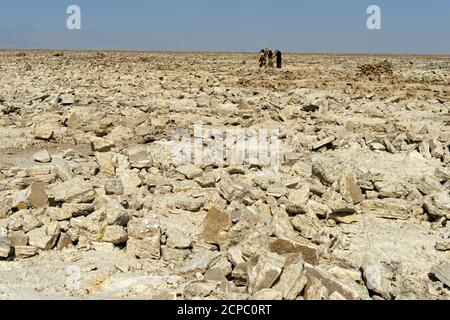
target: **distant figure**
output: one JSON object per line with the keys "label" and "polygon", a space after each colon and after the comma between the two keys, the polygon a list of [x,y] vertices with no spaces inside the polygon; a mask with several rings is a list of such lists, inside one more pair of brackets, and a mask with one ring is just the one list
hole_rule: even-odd
{"label": "distant figure", "polygon": [[276,51],[276,68],[277,68],[281,69],[282,67],[282,55],[281,51],[277,50]]}
{"label": "distant figure", "polygon": [[268,58],[267,63],[269,68],[273,68],[274,66],[274,60],[273,62],[274,55],[272,51],[273,50],[268,50]]}
{"label": "distant figure", "polygon": [[259,61],[259,67],[262,68],[266,66],[266,54],[264,49],[263,48],[260,52]]}

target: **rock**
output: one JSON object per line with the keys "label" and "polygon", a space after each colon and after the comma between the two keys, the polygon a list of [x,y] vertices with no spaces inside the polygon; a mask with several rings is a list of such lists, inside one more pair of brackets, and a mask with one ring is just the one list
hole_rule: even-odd
{"label": "rock", "polygon": [[91,148],[93,151],[100,152],[109,152],[115,146],[113,142],[100,138],[96,137],[90,140]]}
{"label": "rock", "polygon": [[[130,215],[121,203],[117,199],[111,198],[104,198],[105,203],[102,205],[98,203],[98,207],[104,208],[99,210],[106,210],[106,221],[108,225],[113,225],[126,226],[130,220]],[[100,197],[96,199],[101,199]]]}
{"label": "rock", "polygon": [[450,180],[450,169],[438,168],[436,168],[435,172],[435,176],[440,180],[444,182],[447,180]]}
{"label": "rock", "polygon": [[276,198],[277,199],[287,196],[288,192],[287,188],[286,188],[283,186],[278,186],[274,185],[276,186],[270,186],[267,190],[266,192],[267,196]]}
{"label": "rock", "polygon": [[362,269],[364,280],[365,280],[366,286],[371,293],[376,294],[381,296],[387,300],[391,299],[391,287],[390,283],[387,279],[385,273],[381,264],[369,258],[365,258],[363,262]]}
{"label": "rock", "polygon": [[166,247],[162,247],[161,249],[162,255],[162,260],[171,262],[175,261],[179,262],[183,262],[187,257],[188,256],[190,251],[188,250],[175,249]]}
{"label": "rock", "polygon": [[73,217],[72,216],[69,212],[57,207],[51,207],[46,209],[46,213],[51,219],[55,221],[60,221],[69,220]]}
{"label": "rock", "polygon": [[299,215],[303,215],[307,213],[308,211],[307,207],[304,205],[295,205],[291,203],[287,205],[286,210],[288,214],[294,216]]}
{"label": "rock", "polygon": [[14,249],[14,253],[16,258],[19,259],[25,259],[33,257],[37,255],[38,254],[38,250],[36,247],[32,246],[16,246]]}
{"label": "rock", "polygon": [[60,96],[59,94],[58,100],[57,100],[59,104],[63,105],[61,106],[66,106],[73,105],[75,102],[74,96],[71,94],[61,94]]}
{"label": "rock", "polygon": [[106,242],[112,243],[115,245],[119,245],[127,242],[128,239],[128,235],[124,227],[123,227],[116,225],[110,225],[106,227],[106,228],[103,235],[103,241]]}
{"label": "rock", "polygon": [[223,271],[215,267],[205,272],[204,276],[204,280],[209,281],[215,281],[219,283],[224,291],[229,290],[229,284],[227,279],[222,272]]}
{"label": "rock", "polygon": [[0,197],[0,219],[2,219],[7,218],[10,214],[13,207],[13,199],[10,197]]}
{"label": "rock", "polygon": [[443,157],[445,153],[444,150],[442,143],[438,140],[434,139],[432,139],[428,141],[429,147],[430,152],[432,157],[439,158]]}
{"label": "rock", "polygon": [[305,204],[309,198],[310,189],[309,185],[304,185],[303,187],[297,190],[294,190],[290,192],[289,193],[288,199],[291,205],[297,207],[301,206]]}
{"label": "rock", "polygon": [[105,191],[107,195],[123,195],[124,193],[124,187],[121,181],[119,180],[109,180],[105,182]]}
{"label": "rock", "polygon": [[252,299],[256,301],[279,301],[283,300],[283,295],[281,292],[271,289],[264,289],[259,291],[253,295]]}
{"label": "rock", "polygon": [[12,251],[12,248],[10,240],[0,238],[0,260],[1,258],[5,259],[8,258]]}
{"label": "rock", "polygon": [[96,152],[95,154],[95,158],[99,167],[100,171],[100,174],[106,177],[110,178],[114,177],[116,173],[116,169],[114,164],[113,155],[111,152]]}
{"label": "rock", "polygon": [[57,239],[58,235],[48,235],[46,231],[46,228],[42,227],[42,228],[35,229],[30,231],[27,235],[29,238],[29,245],[45,251],[51,250],[56,244]]}
{"label": "rock", "polygon": [[249,286],[248,288],[250,294],[255,294],[261,290],[266,289],[270,289],[275,283],[278,279],[282,272],[286,262],[286,258],[275,253],[267,252],[261,252],[258,256],[251,264],[248,269],[248,282]]}
{"label": "rock", "polygon": [[171,207],[193,212],[198,212],[203,206],[204,202],[203,198],[195,198],[184,195],[175,195],[170,201],[169,207],[170,206]]}
{"label": "rock", "polygon": [[[339,281],[322,270],[316,267],[312,266],[308,264],[305,264],[305,275],[308,279],[307,287],[311,287],[311,282],[315,282],[321,285],[326,288],[327,294],[331,294],[337,292],[348,300],[360,300],[359,294],[354,290],[350,288],[343,284]],[[307,289],[304,290],[308,291]]]}
{"label": "rock", "polygon": [[249,185],[241,181],[222,180],[218,183],[218,187],[223,198],[229,202],[235,201],[239,202],[249,195],[251,189]]}
{"label": "rock", "polygon": [[128,152],[128,159],[130,163],[131,168],[143,169],[146,168],[151,168],[153,164],[153,162],[149,156],[148,152],[139,148],[135,148],[137,149],[133,149]]}
{"label": "rock", "polygon": [[221,255],[219,252],[211,251],[203,251],[197,253],[189,260],[182,266],[180,272],[183,274],[190,274],[201,273],[201,274],[205,273],[207,269],[211,267],[220,259]]}
{"label": "rock", "polygon": [[375,182],[374,185],[378,192],[379,192],[379,196],[382,198],[406,198],[411,192],[410,188],[407,187],[404,183],[398,182],[389,182],[387,183],[383,181],[383,182],[379,181],[381,182]]}
{"label": "rock", "polygon": [[[276,208],[272,203],[271,207],[272,215],[272,219],[269,226],[270,228],[271,234],[279,238],[295,238],[296,234],[290,221],[288,213],[284,210],[280,208]],[[275,200],[272,198],[275,204],[276,204]]]}
{"label": "rock", "polygon": [[344,296],[337,292],[334,292],[330,295],[329,295],[328,299],[331,301],[345,301],[347,300]]}
{"label": "rock", "polygon": [[52,158],[54,167],[55,165],[55,170],[58,178],[59,178],[64,182],[72,179],[73,177],[72,169],[67,161],[63,159],[59,158]]}
{"label": "rock", "polygon": [[276,254],[282,255],[300,253],[302,254],[304,261],[310,264],[315,265],[318,263],[319,259],[316,247],[310,244],[306,244],[298,242],[293,240],[282,239],[278,239],[271,243],[269,247],[271,252],[278,253]]}
{"label": "rock", "polygon": [[188,284],[184,289],[184,298],[187,300],[193,300],[201,298],[205,298],[208,297],[217,286],[217,283],[214,281],[199,281],[197,282],[193,282]]}
{"label": "rock", "polygon": [[288,256],[284,269],[277,283],[273,288],[275,290],[281,292],[284,300],[294,300],[298,297],[305,287],[307,282],[307,278],[303,274],[304,267],[304,263],[301,255],[294,254]]}
{"label": "rock", "polygon": [[375,142],[371,144],[370,145],[371,150],[376,151],[385,151],[387,150],[385,145],[377,142]]}
{"label": "rock", "polygon": [[312,146],[312,150],[317,150],[325,146],[329,145],[335,141],[336,139],[337,138],[332,136],[327,138],[326,138],[320,141]]}
{"label": "rock", "polygon": [[38,152],[33,155],[33,159],[37,162],[42,163],[50,163],[52,160],[52,158],[47,150],[43,150]]}
{"label": "rock", "polygon": [[208,212],[203,223],[203,231],[200,238],[208,243],[220,245],[226,237],[228,231],[232,225],[229,215],[215,208],[211,208]]}
{"label": "rock", "polygon": [[126,171],[120,174],[119,178],[123,185],[124,189],[124,193],[123,195],[127,196],[131,196],[135,194],[137,190],[137,188],[141,186],[142,182],[142,181],[138,174],[133,171],[129,170]]}
{"label": "rock", "polygon": [[326,170],[324,165],[323,164],[319,162],[315,162],[312,167],[312,171],[313,175],[317,177],[323,184],[327,186],[331,186],[334,183],[335,179],[334,180],[332,173],[327,170]]}
{"label": "rock", "polygon": [[227,277],[231,275],[232,273],[233,267],[226,257],[222,256],[221,257],[221,258],[211,266],[211,269],[215,269],[220,271],[223,275],[223,276]]}
{"label": "rock", "polygon": [[241,263],[235,266],[235,267],[232,272],[232,276],[234,284],[237,286],[247,286],[247,276],[249,263],[245,262],[246,263]]}
{"label": "rock", "polygon": [[203,170],[191,164],[187,164],[180,166],[175,170],[179,173],[185,176],[186,178],[191,180],[196,178],[202,175],[203,174]]}
{"label": "rock", "polygon": [[350,224],[354,223],[358,221],[358,218],[356,209],[349,206],[350,207],[346,207],[338,209],[333,210],[333,211],[329,217],[335,221],[339,224]]}
{"label": "rock", "polygon": [[228,260],[235,266],[236,266],[245,262],[243,258],[243,254],[241,249],[239,247],[235,246],[228,249]]}
{"label": "rock", "polygon": [[202,176],[195,178],[195,181],[203,188],[215,188],[216,186],[216,176],[213,174],[203,174]]}
{"label": "rock", "polygon": [[28,244],[29,239],[27,235],[26,237],[23,232],[19,231],[19,232],[12,234],[7,238],[11,241],[11,246],[15,247],[18,246],[27,246]]}
{"label": "rock", "polygon": [[310,301],[320,301],[327,300],[329,296],[329,292],[327,288],[322,284],[320,280],[313,276],[308,276],[307,281],[304,291],[304,299]]}
{"label": "rock", "polygon": [[405,200],[397,199],[376,199],[372,200],[366,200],[361,203],[362,212],[365,214],[369,214],[380,218],[406,220],[410,213],[409,211],[411,206],[409,202]]}
{"label": "rock", "polygon": [[65,203],[62,205],[62,209],[68,213],[66,214],[73,216],[73,217],[86,216],[93,212],[94,212],[95,209],[93,204],[75,203]]}
{"label": "rock", "polygon": [[327,219],[332,213],[332,212],[331,208],[324,204],[314,201],[309,201],[308,206],[307,204],[307,209],[309,213],[315,215],[321,219]]}
{"label": "rock", "polygon": [[317,237],[321,228],[319,219],[314,215],[297,215],[291,220],[292,226],[293,226],[295,230],[299,232],[301,236],[307,239],[313,239]]}
{"label": "rock", "polygon": [[188,249],[191,247],[192,243],[192,239],[183,231],[176,227],[169,227],[166,232],[167,240],[167,244],[166,242],[167,247],[175,249]]}
{"label": "rock", "polygon": [[26,195],[27,201],[30,206],[34,208],[43,208],[47,206],[48,202],[48,196],[47,198],[46,190],[47,184],[39,182],[32,182],[27,191]]}
{"label": "rock", "polygon": [[104,228],[104,224],[98,220],[103,219],[103,213],[97,212],[93,212],[90,216],[86,217],[81,216],[77,218],[72,218],[70,221],[70,228],[67,233],[71,238],[71,240],[74,236],[73,241],[77,241],[84,240],[87,242],[100,242]]}
{"label": "rock", "polygon": [[153,259],[158,260],[161,256],[161,250],[160,246],[161,232],[159,221],[155,218],[132,218],[128,224],[128,234],[129,238],[127,244],[127,253],[142,259]]}
{"label": "rock", "polygon": [[143,240],[133,239],[135,238],[129,238],[127,244],[127,253],[140,259],[146,259],[159,260],[161,256],[160,245],[159,239],[155,238],[147,238]]}
{"label": "rock", "polygon": [[383,143],[386,147],[386,150],[391,153],[393,154],[397,154],[398,152],[398,151],[395,147],[389,140],[390,139],[383,139]]}
{"label": "rock", "polygon": [[25,215],[23,219],[24,219],[23,230],[26,232],[28,232],[32,230],[43,226],[43,223],[37,218],[32,215]]}
{"label": "rock", "polygon": [[424,176],[420,181],[418,185],[418,188],[420,192],[425,195],[429,195],[440,192],[442,190],[442,186],[438,180],[433,177],[429,176]]}
{"label": "rock", "polygon": [[65,182],[56,186],[53,191],[54,196],[56,202],[75,203],[89,203],[93,201],[96,197],[96,193],[94,189],[90,183],[80,178],[75,178]]}
{"label": "rock", "polygon": [[450,287],[450,263],[444,263],[446,264],[438,265],[434,266],[431,271],[431,274],[435,276],[438,280],[445,284],[448,287]]}
{"label": "rock", "polygon": [[37,126],[34,130],[33,134],[35,139],[41,140],[48,141],[52,140],[54,135],[54,131],[52,127],[47,125],[42,125],[44,126]]}
{"label": "rock", "polygon": [[348,173],[341,176],[339,183],[340,192],[344,200],[355,205],[359,203],[364,200],[364,196],[361,189],[358,185],[358,183],[356,175],[352,173]]}
{"label": "rock", "polygon": [[61,250],[66,249],[73,245],[73,243],[69,235],[62,233],[59,238],[56,246],[57,250]]}
{"label": "rock", "polygon": [[439,251],[450,251],[450,240],[441,240],[436,243],[435,249]]}
{"label": "rock", "polygon": [[82,120],[80,116],[77,113],[71,112],[64,117],[62,124],[66,126],[71,129],[79,129],[82,124]]}
{"label": "rock", "polygon": [[441,192],[425,197],[424,202],[424,208],[431,217],[435,219],[439,219],[448,215],[450,211],[450,196],[449,192]]}

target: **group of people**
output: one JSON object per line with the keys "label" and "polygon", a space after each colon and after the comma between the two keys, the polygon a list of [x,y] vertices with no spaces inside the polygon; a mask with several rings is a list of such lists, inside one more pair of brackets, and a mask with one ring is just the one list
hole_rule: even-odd
{"label": "group of people", "polygon": [[265,48],[267,49],[263,49],[260,51],[259,62],[259,67],[262,68],[273,68],[274,66],[274,58],[276,63],[276,68],[282,68],[282,55],[281,51],[277,50],[276,49],[274,53],[272,50]]}

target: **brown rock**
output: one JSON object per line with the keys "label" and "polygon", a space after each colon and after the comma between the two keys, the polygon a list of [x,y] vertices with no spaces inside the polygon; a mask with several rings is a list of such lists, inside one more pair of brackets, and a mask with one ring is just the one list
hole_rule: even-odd
{"label": "brown rock", "polygon": [[203,231],[200,237],[207,243],[220,245],[226,236],[227,232],[232,225],[229,215],[215,208],[213,208],[208,211],[203,224]]}
{"label": "brown rock", "polygon": [[271,243],[269,247],[271,252],[278,253],[276,254],[283,255],[288,254],[301,253],[303,257],[304,261],[310,264],[315,265],[319,262],[319,259],[316,247],[312,245],[305,244],[292,240],[281,239],[277,239],[277,240]]}
{"label": "brown rock", "polygon": [[64,233],[62,233],[59,238],[57,244],[57,249],[61,251],[62,250],[68,248],[72,245],[73,245],[71,238],[66,234]]}
{"label": "brown rock", "polygon": [[358,184],[357,178],[355,174],[351,173],[342,175],[339,181],[340,192],[344,200],[348,202],[353,204],[357,204],[364,200],[364,196]]}

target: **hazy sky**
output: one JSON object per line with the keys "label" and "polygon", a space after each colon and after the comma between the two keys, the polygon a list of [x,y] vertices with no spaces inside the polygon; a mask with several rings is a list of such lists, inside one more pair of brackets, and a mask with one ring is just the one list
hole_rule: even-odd
{"label": "hazy sky", "polygon": [[[247,0],[48,0],[0,0],[0,48],[108,49],[234,51],[254,51],[266,46],[288,51],[312,52],[316,51],[331,52],[421,53],[450,54],[450,0]],[[67,30],[66,25],[66,9],[71,3],[81,7],[81,30]],[[382,30],[367,30],[367,7],[372,4],[381,6]]]}

